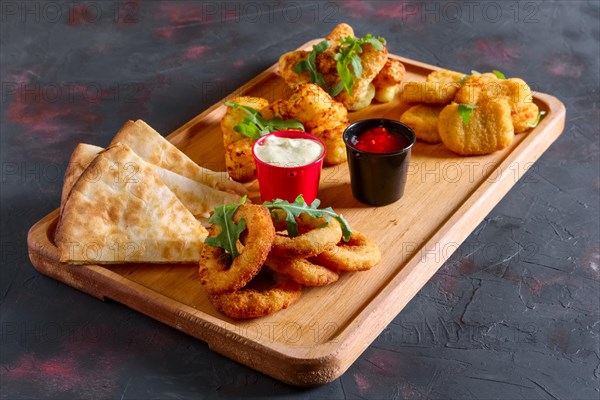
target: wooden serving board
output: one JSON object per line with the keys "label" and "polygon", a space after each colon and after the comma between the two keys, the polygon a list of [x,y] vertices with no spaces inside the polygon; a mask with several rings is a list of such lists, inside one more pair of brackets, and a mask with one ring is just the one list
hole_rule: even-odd
{"label": "wooden serving board", "polygon": [[[458,157],[443,146],[418,142],[413,149],[405,194],[398,202],[384,207],[367,207],[352,197],[346,164],[324,169],[319,194],[323,206],[332,206],[346,217],[354,228],[363,232],[380,246],[383,256],[382,263],[369,271],[343,274],[338,282],[327,287],[305,288],[300,300],[287,309],[269,316],[247,321],[232,320],[219,313],[210,303],[197,275],[197,265],[154,265],[74,266],[61,264],[53,238],[59,210],[52,212],[32,227],[28,236],[29,255],[34,266],[41,272],[100,299],[112,299],[206,342],[215,351],[284,382],[296,385],[307,386],[331,382],[345,372],[349,367],[403,308],[517,181],[563,131],[565,118],[565,106],[556,98],[546,94],[536,94],[533,99],[546,114],[539,125],[528,133],[517,135],[510,148],[486,156]],[[168,136],[169,140],[201,165],[216,170],[224,170],[220,121],[225,112],[224,99],[199,115]],[[291,91],[278,75],[275,64],[228,97],[243,95],[258,96],[272,100],[289,97]],[[373,117],[397,119],[409,107],[398,99],[390,103],[375,105],[351,114],[352,121]],[[428,73],[439,68],[404,58],[393,56],[403,62],[407,72],[404,82],[423,80]],[[301,47],[306,49],[319,41],[312,41]]]}

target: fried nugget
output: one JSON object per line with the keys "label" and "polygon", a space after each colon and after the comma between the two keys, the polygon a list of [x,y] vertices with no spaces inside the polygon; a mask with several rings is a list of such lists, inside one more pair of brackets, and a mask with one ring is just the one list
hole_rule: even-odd
{"label": "fried nugget", "polygon": [[401,98],[403,102],[412,103],[420,103],[440,105],[448,104],[453,100],[455,95],[458,90],[458,84],[452,82],[448,83],[429,81],[431,82],[408,82],[404,87],[402,91]]}
{"label": "fried nugget", "polygon": [[459,72],[448,70],[439,70],[431,72],[426,78],[426,81],[429,82],[450,83],[462,84],[462,80],[466,75]]}
{"label": "fried nugget", "polygon": [[376,90],[375,99],[379,102],[383,103],[392,101],[397,92],[400,90],[400,86],[405,74],[405,67],[399,60],[388,58],[383,68],[377,75],[372,82]]}
{"label": "fried nugget", "polygon": [[514,130],[511,118],[510,106],[506,100],[502,99],[498,101],[488,101],[479,103],[472,113],[469,123],[465,125],[458,112],[459,104],[454,103],[444,107],[439,116],[438,123],[439,134],[444,144],[455,153],[462,155],[483,155],[505,148],[510,145],[514,137]]}
{"label": "fried nugget", "polygon": [[[243,122],[247,115],[243,110],[235,110],[231,107],[227,107],[227,111],[220,124],[223,137],[223,142],[225,147],[234,142],[247,137],[233,129],[233,128]],[[269,105],[269,102],[265,99],[257,97],[243,96],[231,99],[230,102],[234,102],[260,111]]]}
{"label": "fried nugget", "polygon": [[248,182],[256,178],[256,168],[252,153],[252,146],[254,141],[250,137],[245,137],[242,139],[234,142],[225,147],[225,159],[226,169],[231,178],[238,182]]}
{"label": "fried nugget", "polygon": [[440,106],[420,104],[412,107],[402,114],[400,121],[412,128],[417,138],[430,143],[440,143],[441,139],[438,130],[438,117],[444,106]]}
{"label": "fried nugget", "polygon": [[538,107],[532,102],[533,98],[532,92],[526,82],[519,78],[499,79],[493,74],[487,73],[480,75],[471,75],[466,79],[464,84],[458,92],[455,98],[456,103],[476,105],[484,101],[499,100],[503,100],[507,101],[510,107],[515,133],[520,133],[525,131],[531,127],[526,125],[534,123],[537,119],[537,113],[533,114]]}
{"label": "fried nugget", "polygon": [[532,102],[526,102],[524,103],[516,103],[513,109],[511,109],[511,114],[515,132],[515,134],[522,133],[532,128],[533,124],[534,126],[537,121],[539,112],[538,106]]}
{"label": "fried nugget", "polygon": [[501,80],[498,79],[495,75],[483,74],[475,74],[467,77],[464,83],[456,94],[454,101],[460,104],[476,105],[481,101],[506,100],[505,88]]}
{"label": "fried nugget", "polygon": [[452,96],[453,98],[463,84],[466,75],[459,72],[451,71],[447,69],[443,69],[438,71],[434,71],[428,75],[425,79],[428,82],[436,82],[441,85],[441,86],[446,93],[448,97]]}

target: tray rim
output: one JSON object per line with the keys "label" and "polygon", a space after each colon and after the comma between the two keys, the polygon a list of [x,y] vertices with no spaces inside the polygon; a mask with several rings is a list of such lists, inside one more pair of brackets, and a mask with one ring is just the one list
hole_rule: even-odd
{"label": "tray rim", "polygon": [[[65,264],[69,278],[61,279],[48,273],[47,263],[58,261],[58,250],[46,235],[47,243],[36,242],[35,235],[40,229],[51,228],[58,217],[58,209],[48,214],[30,228],[28,235],[28,247],[31,262],[39,272],[52,277],[102,300],[108,297],[142,313],[206,342],[211,349],[226,356],[287,383],[304,386],[309,386],[330,382],[343,374],[445,262],[451,253],[446,254],[434,262],[424,259],[420,251],[431,243],[442,242],[451,235],[453,243],[462,243],[475,227],[497,204],[516,182],[508,167],[525,154],[533,164],[564,130],[566,110],[563,103],[555,97],[544,93],[534,93],[534,99],[544,104],[550,112],[544,117],[538,126],[513,148],[491,169],[490,175],[500,170],[501,174],[497,181],[491,182],[487,178],[477,185],[465,199],[404,264],[402,268],[389,280],[379,288],[378,292],[335,337],[335,343],[330,340],[310,347],[310,355],[306,355],[306,348],[289,346],[279,342],[264,343],[260,340],[253,340],[242,334],[235,324],[219,319],[128,279],[99,265],[74,266]],[[230,94],[172,132],[166,138],[176,145],[181,142],[177,137],[223,105],[225,101],[257,85],[276,72],[278,66],[274,64]],[[189,320],[180,325],[171,323],[167,315],[151,315],[139,309],[137,301],[148,302],[149,297],[168,309],[177,303],[179,313],[184,309]],[[123,289],[121,293],[96,293],[76,282],[76,275],[86,275],[99,281],[109,280]],[[388,303],[386,308],[382,304],[400,292],[402,282],[413,274],[427,276],[419,280],[407,301]],[[394,58],[406,64],[427,70],[440,70],[444,68],[389,54]],[[229,351],[228,346],[211,338],[223,334],[222,330],[227,330],[231,340],[226,342],[235,345],[235,352]],[[252,361],[252,355],[259,351],[263,357],[260,364]],[[270,363],[264,359],[285,360],[287,369],[276,362]],[[499,190],[501,194],[496,201],[485,201],[489,195],[497,195]],[[321,39],[306,42],[300,49],[307,48]],[[551,140],[542,133],[547,130],[554,131]],[[552,123],[559,123],[559,128],[550,129]],[[476,214],[476,218],[466,218],[470,214]],[[459,240],[453,230],[460,231]],[[474,224],[473,228],[463,228]]]}

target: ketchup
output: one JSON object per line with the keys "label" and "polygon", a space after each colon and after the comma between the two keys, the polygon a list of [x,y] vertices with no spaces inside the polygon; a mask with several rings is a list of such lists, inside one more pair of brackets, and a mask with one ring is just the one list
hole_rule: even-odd
{"label": "ketchup", "polygon": [[402,134],[395,134],[390,132],[384,127],[375,127],[377,128],[372,128],[360,134],[352,143],[355,148],[362,151],[372,153],[391,153],[406,148],[409,144]]}

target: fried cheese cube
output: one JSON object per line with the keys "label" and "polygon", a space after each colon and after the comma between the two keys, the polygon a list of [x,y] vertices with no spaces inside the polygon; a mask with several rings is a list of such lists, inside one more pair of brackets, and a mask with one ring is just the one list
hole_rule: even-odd
{"label": "fried cheese cube", "polygon": [[254,142],[251,138],[245,137],[242,139],[231,143],[225,147],[225,159],[226,169],[231,178],[238,182],[248,182],[256,179],[256,168],[252,153],[252,146]]}
{"label": "fried cheese cube", "polygon": [[296,73],[293,69],[295,65],[307,59],[310,51],[296,50],[283,54],[278,61],[279,73],[288,85],[293,89],[303,84],[310,82],[310,76],[309,72]]}
{"label": "fried cheese cube", "polygon": [[376,90],[375,99],[379,102],[384,103],[392,101],[396,94],[400,90],[400,86],[405,74],[405,67],[399,60],[388,58],[385,65],[372,82]]}
{"label": "fried cheese cube", "polygon": [[[225,115],[221,121],[220,125],[223,136],[223,142],[225,147],[234,142],[247,137],[234,129],[237,125],[241,124],[248,116],[244,110],[238,109],[234,110],[233,107],[228,107]],[[265,99],[257,97],[244,96],[234,98],[228,101],[237,103],[240,105],[249,107],[254,109],[260,111],[269,105],[269,102]]]}
{"label": "fried cheese cube", "polygon": [[438,121],[439,115],[444,106],[429,105],[423,104],[419,104],[410,108],[402,114],[400,121],[412,128],[417,138],[430,143],[440,143],[441,139],[438,130]]}
{"label": "fried cheese cube", "polygon": [[438,123],[438,129],[442,142],[452,151],[461,155],[482,155],[491,153],[505,148],[511,144],[514,137],[514,128],[512,123],[510,106],[506,100],[502,99],[498,101],[487,101],[479,103],[473,111],[469,122],[465,125],[458,111],[459,104],[454,103],[444,107],[439,116]]}

